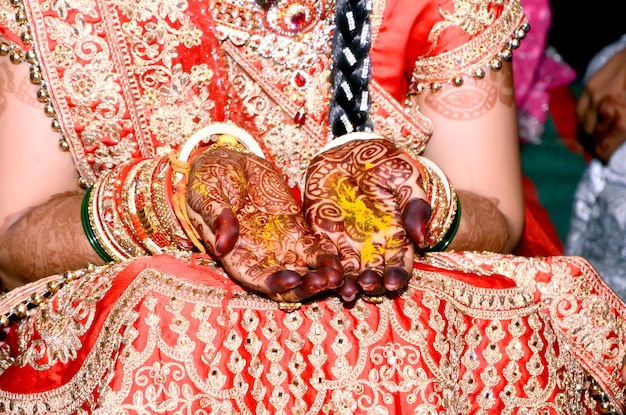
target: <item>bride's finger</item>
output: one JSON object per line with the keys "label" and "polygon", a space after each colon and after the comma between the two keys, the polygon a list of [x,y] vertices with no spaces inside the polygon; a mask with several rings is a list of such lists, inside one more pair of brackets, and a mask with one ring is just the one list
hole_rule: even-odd
{"label": "bride's finger", "polygon": [[239,235],[239,224],[236,216],[230,207],[226,206],[210,225],[214,235],[214,239],[213,252],[217,257],[221,257],[232,250],[237,242]]}
{"label": "bride's finger", "polygon": [[194,160],[189,176],[189,181],[187,193],[187,211],[194,226],[211,252],[218,257],[222,257],[233,249],[239,236],[239,224],[235,212],[242,206],[247,190],[247,180],[239,157],[231,157],[220,149],[202,154]]}
{"label": "bride's finger", "polygon": [[315,270],[307,272],[302,276],[295,271],[289,270],[280,270],[267,277],[265,283],[269,290],[266,294],[271,298],[277,301],[295,303],[311,298],[315,295],[328,290],[329,281],[326,273],[322,270]]}
{"label": "bride's finger", "polygon": [[298,286],[302,283],[302,277],[297,271],[283,269],[273,273],[266,278],[265,283],[268,290],[267,294],[272,298],[272,294],[283,293]]}
{"label": "bride's finger", "polygon": [[387,267],[383,273],[383,281],[385,288],[389,291],[394,292],[403,289],[408,283],[410,275],[404,268],[398,267]]}
{"label": "bride's finger", "polygon": [[424,244],[428,221],[431,214],[431,207],[424,199],[415,199],[408,202],[402,213],[402,222],[408,236],[418,250],[424,249]]}
{"label": "bride's finger", "polygon": [[344,283],[337,291],[342,298],[345,302],[351,302],[355,300],[360,292],[360,287],[358,283],[356,275],[347,275],[344,279]]}
{"label": "bride's finger", "polygon": [[379,270],[370,269],[366,269],[360,273],[358,277],[358,282],[365,295],[374,296],[383,295],[385,292],[385,285],[384,287],[382,276]]}

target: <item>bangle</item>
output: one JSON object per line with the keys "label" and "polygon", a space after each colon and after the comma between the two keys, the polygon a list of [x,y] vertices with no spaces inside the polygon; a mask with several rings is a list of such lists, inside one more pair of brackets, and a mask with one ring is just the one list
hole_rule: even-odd
{"label": "bangle", "polygon": [[446,248],[454,237],[458,228],[461,214],[456,212],[460,205],[455,190],[445,174],[439,166],[430,160],[422,156],[418,156],[414,159],[422,177],[422,186],[427,195],[427,199],[431,207],[431,216],[427,225],[427,233],[425,237],[425,245],[427,251],[440,251]]}
{"label": "bangle", "polygon": [[107,263],[112,261],[112,259],[106,252],[97,240],[91,225],[91,221],[89,215],[89,202],[93,186],[92,186],[87,189],[82,201],[81,208],[81,220],[84,232],[91,246],[98,255],[102,259]]}
{"label": "bangle", "polygon": [[445,250],[449,245],[454,238],[458,230],[460,222],[461,212],[461,207],[459,198],[456,195],[456,206],[455,215],[452,223],[450,227],[444,236],[436,245],[429,249],[429,251],[434,252],[440,252]]}
{"label": "bangle", "polygon": [[170,166],[170,156],[164,156],[159,158],[135,159],[103,174],[89,190],[83,201],[81,213],[84,229],[90,243],[99,256],[108,262],[115,261],[122,261],[152,254],[171,253],[186,253],[191,251],[194,245],[177,219],[173,206],[174,202],[172,192],[172,170]]}
{"label": "bangle", "polygon": [[125,194],[130,191],[129,186],[130,181],[136,177],[145,159],[134,159],[130,163],[122,165],[102,175],[95,183],[90,204],[90,214],[95,236],[109,256],[115,261],[122,261],[146,255],[147,251],[132,231],[129,225],[130,220],[125,213]]}
{"label": "bangle", "polygon": [[[233,137],[248,151],[264,159],[265,157],[260,146],[248,132],[241,128],[232,124],[222,123],[213,123],[195,132],[185,143],[181,148],[178,155],[178,159],[182,162],[187,162],[195,147],[201,142],[206,140],[213,135],[229,135]],[[177,179],[180,179],[183,175],[177,174]]]}

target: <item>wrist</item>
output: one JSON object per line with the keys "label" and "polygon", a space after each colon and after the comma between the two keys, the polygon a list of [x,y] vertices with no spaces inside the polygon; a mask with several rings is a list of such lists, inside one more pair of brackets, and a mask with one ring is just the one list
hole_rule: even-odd
{"label": "wrist", "polygon": [[149,159],[139,159],[118,167],[102,175],[85,195],[81,212],[83,228],[91,246],[105,262],[121,261],[142,256],[169,253],[191,252],[195,247],[202,251],[203,246],[192,239],[176,211],[177,206],[173,176],[174,170],[170,163],[169,156]]}

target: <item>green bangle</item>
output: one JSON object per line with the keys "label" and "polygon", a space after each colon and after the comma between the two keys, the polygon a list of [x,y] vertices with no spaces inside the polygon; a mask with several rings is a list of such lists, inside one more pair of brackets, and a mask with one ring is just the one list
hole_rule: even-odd
{"label": "green bangle", "polygon": [[460,222],[461,212],[461,207],[459,199],[457,195],[456,200],[456,210],[454,219],[450,227],[444,236],[436,245],[429,249],[429,251],[434,252],[440,252],[445,250],[449,245],[454,238],[458,230]]}
{"label": "green bangle", "polygon": [[113,261],[112,259],[103,248],[98,241],[95,235],[89,219],[89,201],[93,186],[92,186],[87,189],[81,204],[81,218],[83,229],[88,240],[91,246],[101,259],[108,263]]}

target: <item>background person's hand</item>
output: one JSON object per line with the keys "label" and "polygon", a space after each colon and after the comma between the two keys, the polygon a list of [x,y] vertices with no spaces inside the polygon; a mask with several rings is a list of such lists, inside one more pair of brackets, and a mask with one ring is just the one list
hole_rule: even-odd
{"label": "background person's hand", "polygon": [[302,211],[279,174],[270,163],[254,155],[227,148],[214,148],[206,151],[192,160],[187,193],[187,202],[189,217],[209,250],[222,264],[230,276],[242,285],[254,291],[264,293],[274,300],[288,302],[296,302],[328,290],[333,290],[342,284],[343,278],[340,262],[334,254],[334,246],[328,241],[322,241],[311,232],[303,217]]}
{"label": "background person's hand", "polygon": [[577,100],[576,111],[579,129],[578,134],[578,139],[584,147],[591,155],[604,163],[608,163],[611,156],[626,140],[626,48],[611,57],[594,73],[588,79],[580,95]]}
{"label": "background person's hand", "polygon": [[328,238],[336,245],[346,278],[339,292],[346,301],[353,300],[361,292],[368,296],[378,296],[388,292],[395,292],[405,287],[413,268],[415,250],[423,250],[427,224],[431,211],[424,192],[421,187],[421,174],[415,163],[409,155],[397,149],[393,143],[384,139],[352,140],[322,153],[313,160],[307,174],[307,186],[305,194],[305,216],[313,231]]}

